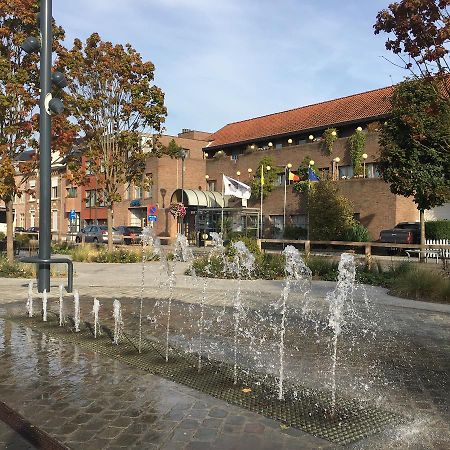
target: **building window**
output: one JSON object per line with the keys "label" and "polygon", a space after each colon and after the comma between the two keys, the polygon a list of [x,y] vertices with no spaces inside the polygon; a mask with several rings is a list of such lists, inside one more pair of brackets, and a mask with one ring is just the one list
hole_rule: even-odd
{"label": "building window", "polygon": [[276,143],[275,146],[276,149],[282,149],[283,145],[282,143]]}
{"label": "building window", "polygon": [[52,186],[51,189],[51,198],[53,199],[57,199],[58,197],[58,186]]}
{"label": "building window", "polygon": [[87,175],[91,175],[93,174],[92,167],[93,166],[92,161],[88,160],[86,162],[86,173]]}
{"label": "building window", "polygon": [[124,194],[124,198],[127,200],[129,200],[131,197],[131,190],[132,188],[130,184],[126,186]]}
{"label": "building window", "polygon": [[30,210],[30,227],[35,227],[35,212],[34,210]]}
{"label": "building window", "polygon": [[142,187],[140,186],[136,186],[135,189],[135,194],[134,198],[138,199],[142,198]]}
{"label": "building window", "polygon": [[239,151],[235,150],[233,150],[230,157],[232,161],[237,161],[239,156]]}
{"label": "building window", "polygon": [[291,215],[290,218],[289,222],[293,225],[292,226],[298,227],[306,229],[307,227],[307,215]]}
{"label": "building window", "polygon": [[148,180],[149,184],[148,189],[144,193],[145,198],[152,198],[153,196],[153,177],[152,173],[147,173],[146,176]]}
{"label": "building window", "polygon": [[77,196],[77,187],[71,187],[67,188],[67,198],[76,198]]}
{"label": "building window", "polygon": [[374,163],[369,163],[365,165],[366,169],[366,177],[369,178],[380,178],[380,174],[378,164]]}
{"label": "building window", "polygon": [[208,180],[207,185],[208,183],[208,190],[211,191],[216,191],[216,180]]}
{"label": "building window", "polygon": [[52,224],[51,228],[52,230],[57,231],[58,229],[58,210],[52,210]]}
{"label": "building window", "polygon": [[339,178],[342,179],[348,179],[353,177],[353,166],[339,166]]}
{"label": "building window", "polygon": [[25,215],[24,213],[20,213],[19,220],[19,226],[25,228]]}

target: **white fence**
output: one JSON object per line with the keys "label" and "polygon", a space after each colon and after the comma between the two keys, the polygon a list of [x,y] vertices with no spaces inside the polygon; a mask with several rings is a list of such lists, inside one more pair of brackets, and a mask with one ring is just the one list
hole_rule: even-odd
{"label": "white fence", "polygon": [[[450,245],[450,240],[443,239],[437,240],[428,240],[427,238],[426,243],[427,244],[448,245]],[[446,249],[439,249],[439,256],[445,258],[450,258],[450,250]],[[426,255],[431,258],[436,252],[436,250],[426,249],[430,250],[430,254]]]}

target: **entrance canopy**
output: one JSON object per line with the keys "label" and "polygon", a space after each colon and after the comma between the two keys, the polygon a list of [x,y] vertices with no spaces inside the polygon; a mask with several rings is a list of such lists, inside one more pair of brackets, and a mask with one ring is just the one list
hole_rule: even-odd
{"label": "entrance canopy", "polygon": [[184,206],[196,206],[218,208],[222,208],[224,205],[223,195],[219,192],[211,191],[206,191],[194,189],[178,189],[174,191],[171,197],[171,203],[174,202],[181,203],[183,196],[183,202]]}

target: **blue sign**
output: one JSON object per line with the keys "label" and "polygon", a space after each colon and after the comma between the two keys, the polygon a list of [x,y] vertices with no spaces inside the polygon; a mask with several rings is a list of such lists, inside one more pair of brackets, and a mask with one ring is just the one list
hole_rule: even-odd
{"label": "blue sign", "polygon": [[157,220],[157,216],[155,215],[148,215],[148,221],[151,222],[156,222]]}
{"label": "blue sign", "polygon": [[149,209],[149,215],[156,215],[156,206],[151,206]]}
{"label": "blue sign", "polygon": [[70,210],[69,214],[69,218],[71,222],[72,221],[76,220],[77,214],[76,216],[76,211],[74,210]]}

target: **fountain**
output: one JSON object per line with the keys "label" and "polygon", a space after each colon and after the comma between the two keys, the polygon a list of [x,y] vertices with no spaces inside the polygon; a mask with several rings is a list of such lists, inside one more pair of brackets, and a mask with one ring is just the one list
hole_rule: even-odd
{"label": "fountain", "polygon": [[33,295],[32,297],[33,291],[33,283],[31,280],[28,285],[28,293],[26,305],[26,309],[29,317],[33,317]]}
{"label": "fountain", "polygon": [[115,299],[113,303],[113,307],[114,327],[114,337],[113,341],[117,346],[122,335],[123,329],[123,322],[121,308],[121,304],[119,300]]}
{"label": "fountain", "polygon": [[286,330],[287,306],[287,302],[291,289],[291,285],[301,291],[302,291],[304,296],[310,291],[311,275],[312,277],[311,271],[306,265],[300,255],[299,251],[294,246],[288,246],[282,251],[286,261],[285,266],[286,280],[282,290],[281,303],[281,316],[280,333],[279,356],[279,369],[278,392],[278,399],[283,401],[284,397],[283,383],[284,385],[284,366],[285,344],[284,342]]}
{"label": "fountain", "polygon": [[63,296],[64,286],[61,284],[59,287],[59,326],[62,326],[64,322],[63,303]]}
{"label": "fountain", "polygon": [[93,303],[93,312],[92,310],[94,317],[94,337],[97,338],[97,334],[100,334],[99,312],[100,307],[100,303],[97,298],[94,298]]}
{"label": "fountain", "polygon": [[47,305],[48,297],[46,289],[43,290],[42,299],[42,318],[45,323],[47,320]]}
{"label": "fountain", "polygon": [[243,242],[240,241],[233,244],[233,248],[235,252],[234,260],[231,266],[231,270],[236,276],[238,280],[237,288],[233,303],[234,313],[234,330],[233,353],[234,360],[233,371],[234,384],[237,384],[237,358],[238,336],[241,316],[244,311],[241,300],[241,283],[242,277],[246,275],[250,278],[254,268],[255,258],[251,252],[247,248]]}
{"label": "fountain", "polygon": [[76,289],[74,292],[74,320],[75,332],[79,332],[80,330],[80,310],[79,293]]}
{"label": "fountain", "polygon": [[326,298],[329,303],[330,314],[329,315],[329,327],[333,330],[332,347],[332,362],[331,377],[332,385],[331,414],[334,415],[336,404],[336,375],[338,343],[338,339],[341,333],[344,322],[344,310],[345,302],[351,298],[354,288],[356,272],[354,258],[352,254],[342,253],[339,265],[339,274],[336,288],[332,292],[328,294]]}

